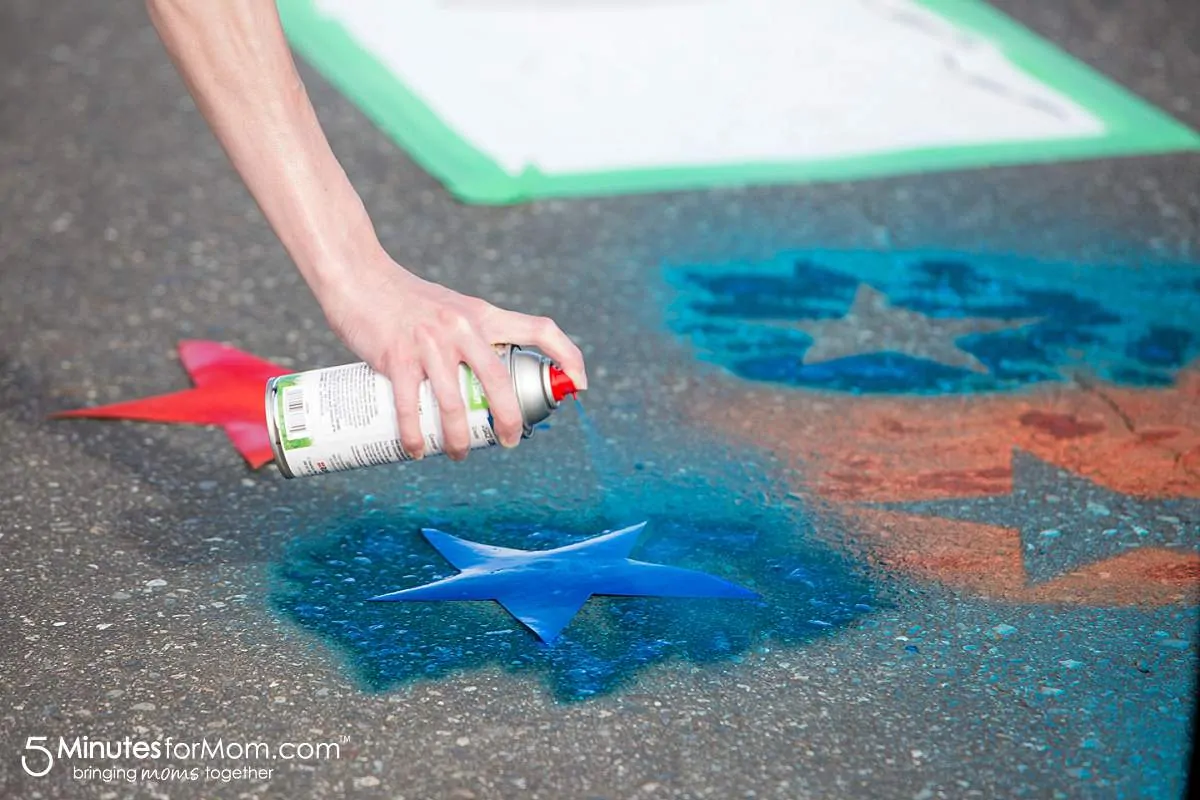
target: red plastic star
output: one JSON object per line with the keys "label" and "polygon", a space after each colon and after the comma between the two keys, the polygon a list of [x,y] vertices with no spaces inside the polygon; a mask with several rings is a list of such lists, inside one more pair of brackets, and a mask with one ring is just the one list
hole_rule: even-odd
{"label": "red plastic star", "polygon": [[254,469],[274,460],[265,424],[264,393],[267,380],[292,371],[232,347],[211,341],[185,340],[178,345],[179,358],[195,384],[195,388],[121,403],[56,413],[51,418],[98,418],[222,426],[237,450]]}

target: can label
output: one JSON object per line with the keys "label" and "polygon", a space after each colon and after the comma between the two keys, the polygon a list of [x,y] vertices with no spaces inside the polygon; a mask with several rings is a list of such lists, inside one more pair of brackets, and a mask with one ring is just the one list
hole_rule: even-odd
{"label": "can label", "polygon": [[[392,385],[388,379],[365,364],[353,364],[284,376],[276,379],[274,403],[271,411],[278,438],[278,454],[294,477],[309,476],[411,460],[401,447]],[[471,449],[498,445],[483,387],[469,366],[459,365],[460,390],[466,405]],[[443,453],[443,432],[440,409],[428,379],[419,386],[418,412],[427,455]]]}

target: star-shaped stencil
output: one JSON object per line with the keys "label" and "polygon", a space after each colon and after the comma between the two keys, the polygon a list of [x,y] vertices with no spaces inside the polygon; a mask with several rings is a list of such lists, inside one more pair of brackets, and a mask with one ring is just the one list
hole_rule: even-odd
{"label": "star-shaped stencil", "polygon": [[461,573],[429,584],[373,597],[377,601],[496,601],[534,632],[543,642],[552,643],[592,595],[698,598],[757,598],[756,593],[705,573],[680,568],[631,560],[629,556],[646,524],[640,524],[548,551],[530,551],[493,546],[467,541],[436,530],[423,529],[424,537]]}
{"label": "star-shaped stencil", "polygon": [[268,379],[290,373],[288,369],[226,345],[205,340],[185,340],[178,345],[180,360],[195,384],[194,388],[157,396],[96,407],[55,413],[51,418],[96,418],[222,426],[237,450],[253,468],[258,468],[274,459],[265,424],[264,399],[265,385]]}
{"label": "star-shaped stencil", "polygon": [[866,284],[859,284],[851,306],[844,316],[836,319],[762,320],[765,324],[799,330],[811,336],[814,341],[805,352],[801,362],[806,365],[822,363],[854,356],[888,352],[897,353],[979,373],[988,373],[988,368],[975,356],[958,346],[957,340],[965,336],[1019,328],[1035,323],[1038,319],[947,318],[931,316],[891,305],[885,294]]}
{"label": "star-shaped stencil", "polygon": [[967,499],[879,504],[875,507],[923,515],[1019,529],[1026,576],[1032,584],[1048,581],[1087,565],[1145,546],[1200,550],[1200,498],[1159,499],[1143,498],[1115,492],[1046,462],[1019,449],[1013,454],[1011,494]]}

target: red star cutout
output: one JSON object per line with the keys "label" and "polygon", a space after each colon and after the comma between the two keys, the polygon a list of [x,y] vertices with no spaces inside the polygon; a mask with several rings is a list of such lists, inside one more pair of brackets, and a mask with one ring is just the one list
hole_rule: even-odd
{"label": "red star cutout", "polygon": [[179,358],[196,386],[191,389],[103,406],[55,413],[51,418],[95,418],[222,426],[235,447],[251,466],[256,469],[274,459],[265,424],[264,398],[265,384],[269,378],[290,374],[290,370],[232,347],[211,341],[185,340],[178,345]]}

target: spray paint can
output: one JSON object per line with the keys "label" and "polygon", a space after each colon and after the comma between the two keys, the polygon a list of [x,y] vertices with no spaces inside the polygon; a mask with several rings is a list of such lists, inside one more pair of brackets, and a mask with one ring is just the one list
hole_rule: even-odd
{"label": "spray paint can", "polygon": [[[288,479],[413,460],[401,447],[391,382],[364,362],[276,377],[267,382],[265,404],[267,428],[278,468]],[[566,395],[577,392],[569,378],[546,357],[511,345],[496,345],[496,352],[509,371],[524,422],[524,438],[532,436],[533,426],[550,416]],[[460,388],[467,411],[471,450],[499,444],[481,382],[469,367],[460,364]],[[440,409],[428,379],[421,384],[418,397],[420,426],[425,442],[425,456],[444,453]]]}

